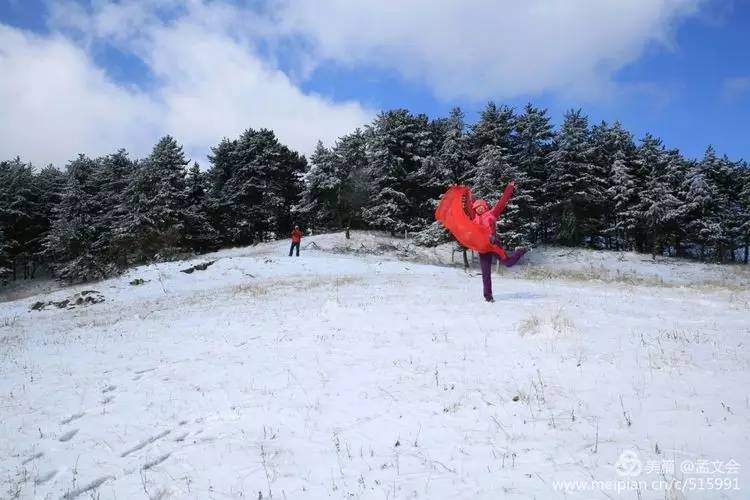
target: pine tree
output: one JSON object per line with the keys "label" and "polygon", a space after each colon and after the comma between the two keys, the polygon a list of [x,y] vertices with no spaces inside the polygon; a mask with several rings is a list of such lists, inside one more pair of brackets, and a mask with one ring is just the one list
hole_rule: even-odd
{"label": "pine tree", "polygon": [[334,157],[339,178],[343,181],[340,185],[339,198],[339,210],[340,226],[348,228],[355,227],[362,227],[363,223],[361,215],[363,208],[371,198],[369,179],[369,169],[367,161],[365,136],[359,128],[352,133],[344,136],[338,140],[332,151]]}
{"label": "pine tree", "polygon": [[671,231],[678,219],[680,210],[684,202],[677,197],[677,193],[673,192],[670,177],[671,172],[670,163],[679,160],[679,155],[676,151],[669,153],[663,150],[651,159],[652,162],[648,171],[645,185],[640,194],[638,208],[641,213],[644,231],[651,243],[650,245],[652,256],[663,254],[664,248],[672,238]]}
{"label": "pine tree", "polygon": [[487,199],[489,203],[500,197],[506,183],[517,170],[513,164],[516,157],[515,144],[513,134],[515,123],[515,117],[512,109],[504,106],[499,108],[491,101],[482,112],[479,120],[472,129],[470,137],[471,151],[471,157],[474,165],[470,174],[474,197]]}
{"label": "pine tree", "polygon": [[[461,184],[468,181],[471,170],[469,144],[463,111],[457,107],[451,110],[450,116],[446,119],[434,120],[431,124],[432,133],[433,153],[426,158],[422,165],[419,176],[424,179],[424,185],[432,210],[436,207],[440,196],[448,186]],[[433,221],[430,225],[415,235],[415,243],[425,246],[433,246],[450,241],[452,237],[439,222]]]}
{"label": "pine tree", "polygon": [[0,226],[3,230],[5,242],[5,251],[10,264],[13,279],[17,278],[17,268],[23,268],[23,279],[32,277],[38,256],[40,246],[49,225],[45,208],[42,203],[42,194],[35,175],[32,165],[24,163],[18,158],[9,162],[0,162]]}
{"label": "pine tree", "polygon": [[8,240],[6,239],[3,227],[0,225],[0,286],[6,285],[12,275],[12,261],[10,255],[10,245]]}
{"label": "pine tree", "polygon": [[214,248],[218,236],[216,230],[211,226],[208,215],[206,189],[207,191],[207,176],[201,170],[198,162],[194,162],[188,173],[186,181],[187,187],[187,207],[185,213],[185,232],[186,244],[195,251],[205,251],[210,248]]}
{"label": "pine tree", "polygon": [[716,259],[720,262],[724,263],[728,255],[731,261],[735,260],[734,251],[743,223],[741,211],[741,192],[738,180],[739,179],[738,164],[731,161],[725,154],[710,163],[706,171],[710,182],[714,187],[716,194],[714,201],[715,219],[721,228],[719,236],[713,240]]}
{"label": "pine tree", "polygon": [[726,166],[725,176],[722,180],[726,203],[724,207],[724,214],[722,219],[727,237],[727,249],[731,262],[737,262],[737,250],[745,247],[746,226],[750,215],[747,210],[743,202],[744,178],[743,165],[739,162],[732,162],[724,155],[723,160]]}
{"label": "pine tree", "polygon": [[36,249],[36,260],[43,260],[43,245],[51,226],[54,215],[54,209],[60,202],[67,180],[66,174],[53,166],[49,165],[39,172],[36,176],[36,184],[38,185],[40,194],[40,206],[44,224],[39,243]]}
{"label": "pine tree", "polygon": [[599,199],[601,186],[592,161],[593,154],[587,117],[579,110],[575,111],[571,110],[566,115],[562,126],[554,140],[554,149],[548,157],[548,165],[550,176],[547,186],[545,210],[550,214],[556,229],[556,238],[558,242],[568,245],[580,245],[586,236],[591,237],[599,222],[597,213],[592,213],[591,209]]}
{"label": "pine tree", "polygon": [[94,218],[94,240],[92,244],[92,252],[103,261],[114,264],[126,265],[129,248],[118,244],[119,240],[117,230],[121,220],[129,215],[129,209],[126,205],[125,200],[126,193],[135,171],[135,165],[123,148],[115,153],[96,160],[96,168],[94,174],[94,181],[97,185],[96,204],[98,212]]}
{"label": "pine tree", "polygon": [[701,260],[705,260],[711,248],[718,245],[724,239],[724,235],[719,208],[722,204],[721,194],[715,181],[716,175],[722,167],[713,147],[709,146],[702,161],[694,163],[686,178],[688,199],[686,208],[689,212],[689,222],[687,228],[690,240],[698,245]]}
{"label": "pine tree", "polygon": [[171,254],[185,250],[185,222],[187,206],[186,172],[185,167],[189,162],[185,159],[182,147],[170,136],[165,136],[155,145],[150,156],[138,165],[124,195],[123,210],[125,214],[120,220],[116,231],[119,245],[129,245],[137,261],[141,261],[158,255]]}
{"label": "pine tree", "polygon": [[477,188],[475,195],[488,200],[491,205],[500,197],[505,186],[513,179],[516,183],[516,189],[501,217],[497,222],[497,229],[504,245],[511,248],[517,245],[529,245],[529,228],[530,220],[523,216],[529,212],[522,212],[520,207],[527,207],[532,201],[531,193],[526,187],[528,183],[528,177],[503,146],[488,145],[484,149],[478,160],[475,171],[474,184]]}
{"label": "pine tree", "polygon": [[528,219],[523,220],[520,206],[527,206],[531,199],[526,172],[521,169],[518,160],[516,139],[514,135],[516,124],[516,118],[511,108],[503,106],[499,108],[491,101],[482,112],[479,120],[471,130],[472,157],[476,160],[471,175],[474,197],[486,199],[491,206],[501,195],[507,183],[512,180],[516,181],[517,188],[502,216],[498,221],[498,230],[504,245],[510,247],[522,244],[528,244]]}
{"label": "pine tree", "polygon": [[[470,144],[470,161],[474,166],[478,162],[481,155],[486,147],[491,146],[495,146],[504,149],[507,153],[512,155],[514,152],[514,140],[513,135],[516,117],[512,109],[506,106],[502,106],[498,107],[494,102],[489,102],[481,112],[479,120],[472,126],[469,140]],[[477,176],[478,174],[472,172],[472,175]]]}
{"label": "pine tree", "polygon": [[211,166],[206,174],[207,186],[207,194],[206,203],[207,213],[212,227],[216,229],[218,234],[215,244],[222,245],[232,244],[240,241],[236,229],[236,222],[233,218],[231,201],[225,190],[226,183],[234,174],[237,162],[234,154],[237,147],[237,142],[225,138],[216,146],[211,148],[212,153],[208,156]]}
{"label": "pine tree", "polygon": [[392,233],[408,230],[414,231],[425,227],[432,218],[429,194],[425,192],[422,165],[429,155],[431,140],[427,117],[423,115],[412,116],[407,110],[400,109],[381,113],[367,129],[367,152],[373,196],[369,205],[364,211],[363,216],[372,227],[388,230]]}
{"label": "pine tree", "polygon": [[469,145],[463,111],[457,107],[452,109],[450,115],[446,121],[443,133],[442,141],[435,157],[435,161],[430,163],[436,168],[427,172],[427,180],[431,185],[436,186],[442,193],[449,185],[464,183],[467,179],[471,166],[469,159]]}
{"label": "pine tree", "polygon": [[224,140],[213,150],[213,155],[209,158],[212,163],[209,178],[211,187],[209,201],[211,217],[214,224],[226,236],[224,240],[236,244],[245,244],[262,240],[268,237],[286,233],[292,224],[292,209],[298,204],[302,190],[302,176],[306,167],[306,159],[279,142],[274,133],[266,129],[254,130],[249,128],[235,141]]}
{"label": "pine tree", "polygon": [[743,262],[748,265],[750,258],[750,167],[747,163],[743,163],[738,167],[739,171],[736,181],[739,185],[739,197],[742,222],[740,226],[741,241],[744,248],[744,255]]}
{"label": "pine tree", "polygon": [[53,219],[49,232],[44,242],[44,254],[50,261],[52,270],[58,278],[70,282],[80,282],[103,278],[110,272],[107,264],[96,257],[92,249],[96,237],[95,220],[99,211],[98,186],[95,179],[96,163],[91,159],[81,154],[77,159],[70,162],[67,167],[67,180],[58,205],[55,207]]}
{"label": "pine tree", "polygon": [[554,134],[547,111],[527,104],[524,109],[524,113],[516,117],[515,124],[515,135],[516,151],[514,161],[524,176],[523,182],[516,185],[521,197],[515,197],[519,210],[518,218],[520,229],[532,243],[547,241],[547,228],[549,224],[548,218],[544,210],[546,204],[544,187],[548,179],[548,171],[546,167],[551,147],[550,142]]}
{"label": "pine tree", "polygon": [[344,180],[338,172],[334,154],[319,141],[310,159],[309,168],[303,178],[304,188],[300,205],[295,211],[303,216],[312,224],[319,227],[332,227],[336,225],[341,226],[339,214],[339,191]]}
{"label": "pine tree", "polygon": [[608,177],[605,182],[604,201],[602,205],[602,231],[606,239],[606,247],[621,250],[630,247],[630,239],[638,223],[635,207],[639,198],[638,188],[634,176],[636,149],[632,135],[622,127],[619,121],[610,126],[603,125],[599,130],[595,144],[594,160]]}

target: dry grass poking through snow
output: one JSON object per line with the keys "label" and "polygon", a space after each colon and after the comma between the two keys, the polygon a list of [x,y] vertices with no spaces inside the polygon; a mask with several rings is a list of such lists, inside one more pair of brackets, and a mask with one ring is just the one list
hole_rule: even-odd
{"label": "dry grass poking through snow", "polygon": [[572,334],[575,330],[575,326],[572,320],[566,315],[562,309],[560,309],[548,315],[542,315],[532,314],[527,318],[520,321],[517,327],[518,333],[522,336],[544,334],[550,334],[554,336],[562,336]]}
{"label": "dry grass poking through snow", "polygon": [[358,276],[342,275],[344,276],[318,277],[284,278],[264,281],[260,283],[246,283],[232,287],[234,295],[249,295],[255,297],[263,296],[278,290],[293,288],[304,290],[329,286],[336,288],[360,282],[365,278]]}
{"label": "dry grass poking through snow", "polygon": [[740,269],[733,273],[734,269],[728,270],[713,278],[706,278],[688,283],[676,283],[665,281],[661,276],[640,274],[632,270],[609,270],[603,266],[590,265],[586,268],[580,269],[552,269],[544,267],[535,267],[531,266],[523,268],[517,276],[521,278],[538,281],[551,280],[582,282],[598,281],[609,284],[621,284],[633,286],[643,286],[669,288],[678,288],[685,287],[698,290],[727,290],[737,292],[746,291],[750,285],[750,276],[747,269]]}

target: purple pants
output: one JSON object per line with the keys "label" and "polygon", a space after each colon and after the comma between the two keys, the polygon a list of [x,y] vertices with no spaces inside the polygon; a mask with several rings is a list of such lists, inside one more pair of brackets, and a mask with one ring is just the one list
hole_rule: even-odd
{"label": "purple pants", "polygon": [[479,253],[480,266],[482,275],[483,289],[483,294],[486,299],[491,299],[493,295],[492,292],[491,273],[491,269],[493,261],[494,253]]}
{"label": "purple pants", "polygon": [[[480,253],[479,256],[483,285],[483,294],[486,299],[491,299],[493,295],[492,293],[491,272],[493,261],[494,253]],[[500,259],[500,262],[507,267],[512,267],[526,252],[525,248],[513,252],[504,259]]]}

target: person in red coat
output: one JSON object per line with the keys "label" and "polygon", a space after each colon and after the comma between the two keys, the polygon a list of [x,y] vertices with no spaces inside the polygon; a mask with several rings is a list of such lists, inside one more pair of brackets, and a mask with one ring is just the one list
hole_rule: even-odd
{"label": "person in red coat", "polygon": [[[476,223],[486,228],[490,234],[490,242],[494,245],[499,245],[499,241],[496,234],[496,221],[505,208],[515,188],[515,184],[512,180],[506,187],[501,197],[491,210],[486,201],[482,199],[477,200],[473,202],[472,207],[475,213],[473,220]],[[491,269],[494,252],[479,253],[480,265],[483,282],[483,293],[484,297],[487,302],[494,302],[492,291],[491,274]],[[504,251],[500,250],[500,262],[509,268],[513,265],[526,253],[527,249],[522,246],[514,251],[511,255],[506,256]]]}
{"label": "person in red coat", "polygon": [[295,226],[291,234],[291,245],[289,254],[290,258],[296,246],[296,256],[299,257],[299,253],[302,234],[299,228],[299,226]]}

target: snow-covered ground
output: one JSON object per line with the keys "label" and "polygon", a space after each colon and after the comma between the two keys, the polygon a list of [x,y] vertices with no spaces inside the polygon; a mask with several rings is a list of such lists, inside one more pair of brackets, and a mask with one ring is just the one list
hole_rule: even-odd
{"label": "snow-covered ground", "polygon": [[[0,303],[0,498],[506,498],[750,498],[750,299],[748,270],[740,266],[715,266],[635,255],[552,248],[535,250],[522,265],[495,275],[495,304],[482,302],[480,276],[451,263],[451,246],[421,250],[404,241],[370,233],[353,233],[351,241],[338,234],[304,238],[301,258],[289,258],[287,241],[217,252],[193,260],[138,267],[119,278]],[[104,303],[29,311],[34,302],[60,301],[84,290],[96,290],[105,297]],[[180,269],[214,260],[206,270],[185,274]],[[681,492],[659,484],[677,479]]]}

